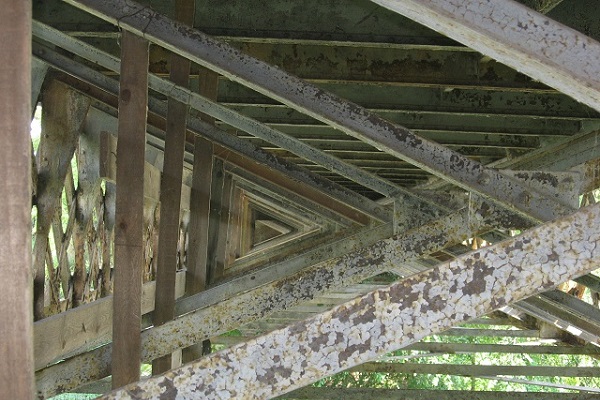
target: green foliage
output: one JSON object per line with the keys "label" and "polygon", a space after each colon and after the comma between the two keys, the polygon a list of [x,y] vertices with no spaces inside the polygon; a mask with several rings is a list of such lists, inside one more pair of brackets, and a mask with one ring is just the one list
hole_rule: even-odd
{"label": "green foliage", "polygon": [[66,393],[53,397],[52,400],[86,400],[96,398],[99,394],[76,393],[75,393]]}
{"label": "green foliage", "polygon": [[[516,380],[528,381],[530,383],[513,382],[491,379],[449,375],[368,373],[364,372],[343,372],[321,380],[313,385],[317,387],[402,389],[474,390],[479,391],[519,391],[542,392],[565,392],[565,389],[543,386],[544,382],[562,385],[578,386],[600,388],[600,377],[536,377],[532,376],[516,377]],[[568,355],[513,353],[430,354],[417,351],[399,350],[385,356],[385,362],[399,362],[466,365],[500,365],[517,366],[596,367],[600,366],[600,360],[586,355]],[[433,335],[423,340],[433,342],[487,344],[523,344],[531,339],[515,337],[455,336]],[[485,329],[491,326],[480,326]],[[535,385],[530,382],[540,383]]]}

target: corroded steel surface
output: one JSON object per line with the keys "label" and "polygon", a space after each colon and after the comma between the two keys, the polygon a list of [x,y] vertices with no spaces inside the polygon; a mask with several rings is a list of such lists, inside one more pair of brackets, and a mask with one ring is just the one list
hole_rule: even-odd
{"label": "corroded steel surface", "polygon": [[487,0],[431,0],[427,1],[415,0],[373,0],[373,2],[406,16],[522,72],[600,111],[600,67],[596,61],[600,58],[600,43],[585,35],[538,13],[514,1],[498,0],[491,2]]}
{"label": "corroded steel surface", "polygon": [[246,55],[227,44],[177,23],[150,9],[131,1],[119,0],[66,0],[66,2],[140,35],[199,64],[207,67],[312,117],[328,124],[377,148],[464,188],[484,195],[504,206],[540,221],[550,220],[558,215],[567,214],[573,210],[556,202],[554,198],[541,195],[531,188],[508,178],[492,168],[487,168],[481,164],[443,146],[422,138],[405,128],[390,122],[356,104],[346,101],[331,93],[288,74],[282,70],[257,59]]}
{"label": "corroded steel surface", "polygon": [[[380,220],[388,220],[383,209],[374,202],[307,170],[261,149],[197,118],[189,118],[188,128],[197,134],[255,160],[300,181],[316,187],[323,191],[357,209],[365,212]],[[59,55],[48,49],[34,45],[34,54],[53,66],[112,93],[118,92],[118,87],[116,82],[98,72]],[[41,24],[34,22],[34,33],[39,34],[69,49],[98,62],[102,61],[108,68],[118,68],[119,64],[117,60],[110,56]],[[174,85],[150,74],[149,81],[149,86],[156,89],[155,84],[162,82],[163,87],[169,88],[169,95],[184,101],[189,101],[189,95],[177,96],[177,94],[194,92],[187,91],[179,92]],[[160,115],[166,115],[167,109],[163,102],[150,98],[149,109],[153,112]]]}
{"label": "corroded steel surface", "polygon": [[[306,385],[320,378],[365,362],[385,353],[411,344],[427,336],[549,288],[594,269],[600,259],[600,233],[597,228],[600,221],[600,204],[582,210],[572,215],[536,228],[510,240],[482,249],[341,305],[328,312],[223,351],[157,377],[133,384],[102,397],[102,399],[201,398],[225,399],[246,397],[251,393],[254,398],[268,399]],[[383,253],[364,253],[353,257],[353,263],[377,264],[387,259],[394,259],[395,249],[389,248]]]}
{"label": "corroded steel surface", "polygon": [[[319,252],[311,253],[307,260],[315,260],[338,252],[343,255],[293,274],[289,272],[281,279],[245,292],[189,314],[143,333],[143,360],[147,361],[230,330],[263,317],[273,312],[286,309],[299,302],[309,300],[326,291],[357,282],[381,272],[390,270],[396,265],[426,253],[438,251],[448,245],[459,242],[471,236],[474,230],[481,229],[483,219],[479,212],[464,210],[441,218],[397,237],[381,240],[373,244],[373,238],[392,230],[389,225],[364,232],[352,240],[353,246],[347,247],[348,240],[321,248]],[[99,379],[109,374],[110,354],[111,350],[109,345],[81,355],[36,373],[38,392],[47,397],[65,390],[71,390],[85,383]],[[488,219],[492,221],[496,214],[487,212]],[[211,289],[201,294],[210,299]]]}
{"label": "corroded steel surface", "polygon": [[[311,161],[375,191],[388,196],[403,190],[392,183],[376,175],[354,166],[313,147],[289,135],[283,133],[220,104],[184,87],[154,75],[149,76],[149,86],[158,92],[189,105],[195,109],[212,116],[224,122],[285,149],[303,158]],[[75,52],[90,60],[118,73],[120,60],[93,47],[36,22],[33,29],[44,38],[48,38],[57,44]]]}

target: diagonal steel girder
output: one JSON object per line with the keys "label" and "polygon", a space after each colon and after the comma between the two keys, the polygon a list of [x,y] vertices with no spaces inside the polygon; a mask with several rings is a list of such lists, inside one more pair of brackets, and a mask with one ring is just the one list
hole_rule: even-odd
{"label": "diagonal steel girder", "polygon": [[[148,399],[157,397],[223,399],[241,397],[250,392],[256,399],[268,399],[307,385],[321,378],[365,362],[418,341],[423,338],[550,288],[562,282],[596,269],[600,258],[600,204],[580,210],[571,215],[530,230],[517,237],[479,250],[343,304],[327,312],[222,351],[156,377],[130,385],[101,397],[101,399]],[[363,253],[353,261],[367,265],[379,263],[383,255]]]}
{"label": "diagonal steel girder", "polygon": [[361,107],[304,81],[258,59],[251,57],[228,45],[198,31],[173,21],[149,8],[128,0],[63,0],[66,2],[127,30],[132,31],[165,48],[189,59],[332,126],[373,146],[445,179],[465,189],[479,193],[508,208],[539,221],[545,221],[573,211],[552,197],[541,194],[517,181],[449,149],[420,137],[403,127],[396,125]]}
{"label": "diagonal steel girder", "polygon": [[[178,302],[177,315],[187,314],[173,321],[146,331],[142,334],[143,350],[143,361],[145,362],[256,320],[277,311],[286,309],[300,302],[309,300],[327,291],[361,281],[376,274],[387,271],[404,262],[460,242],[480,231],[484,231],[502,223],[507,212],[494,209],[483,203],[480,208],[464,209],[440,218],[396,237],[390,237],[393,229],[390,224],[363,231],[349,238],[325,245],[305,255],[279,263],[270,268],[271,274],[279,274],[283,277],[270,283],[268,276],[261,286],[250,287],[243,293],[227,293],[216,287]],[[71,390],[86,383],[100,379],[110,374],[110,344],[77,356],[36,373],[38,393],[45,397],[49,397],[61,391]],[[246,277],[251,284],[262,279],[255,274],[250,274]],[[308,262],[311,267],[303,267]]]}
{"label": "diagonal steel girder", "polygon": [[600,57],[600,43],[593,39],[548,17],[512,0],[372,0],[373,2],[407,17],[462,43],[562,92],[595,109],[600,111],[600,66],[597,61]]}

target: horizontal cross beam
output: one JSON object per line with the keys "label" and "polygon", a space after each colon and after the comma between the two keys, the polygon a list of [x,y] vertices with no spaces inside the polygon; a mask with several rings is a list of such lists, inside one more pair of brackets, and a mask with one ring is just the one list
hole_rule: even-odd
{"label": "horizontal cross beam", "polygon": [[[130,385],[102,397],[102,399],[133,399],[148,399],[163,396],[185,398],[230,398],[251,392],[255,398],[268,399],[307,385],[321,378],[355,366],[416,342],[425,337],[490,312],[531,295],[551,288],[562,282],[595,269],[600,261],[600,204],[580,210],[574,214],[530,230],[517,237],[479,250],[343,304],[330,311],[198,360],[163,375]],[[371,266],[395,261],[395,251],[391,248],[382,254],[365,251],[348,261],[353,265]]]}

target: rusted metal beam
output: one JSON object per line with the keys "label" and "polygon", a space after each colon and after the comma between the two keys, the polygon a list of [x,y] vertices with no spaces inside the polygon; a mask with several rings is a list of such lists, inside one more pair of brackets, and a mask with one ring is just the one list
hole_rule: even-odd
{"label": "rusted metal beam", "polygon": [[147,86],[148,60],[149,45],[147,41],[129,32],[123,32],[121,40],[122,51],[121,58],[123,60],[120,79],[117,157],[116,204],[114,251],[113,337],[112,380],[113,389],[138,380],[140,376],[141,346],[141,297],[142,271],[144,262],[143,233],[144,165],[148,91]]}
{"label": "rusted metal beam", "polygon": [[[175,98],[200,111],[242,130],[285,149],[303,158],[307,159],[332,171],[386,196],[390,195],[403,190],[392,183],[371,173],[354,166],[315,148],[289,135],[284,134],[266,125],[247,117],[204,96],[189,90],[181,85],[175,85],[151,74],[149,81],[149,86],[165,95]],[[56,33],[44,28],[45,36],[51,34],[55,41],[70,49],[76,50],[80,54],[85,54],[88,59],[99,63],[103,66],[112,70],[118,69],[119,61],[113,57],[94,49],[90,46],[73,39],[69,40]]]}
{"label": "rusted metal beam", "polygon": [[[442,248],[472,236],[474,228],[488,229],[488,224],[497,225],[494,213],[488,208],[478,210],[463,210],[444,217],[394,238],[390,238],[393,230],[391,223],[323,246],[301,257],[284,261],[258,273],[247,274],[232,285],[226,285],[210,289],[186,299],[179,305],[177,314],[190,313],[159,327],[144,332],[143,337],[144,348],[143,359],[148,361],[181,348],[228,331],[277,311],[286,309],[299,302],[308,300],[327,291],[361,281],[376,274],[389,270],[405,261]],[[110,346],[105,346],[89,353],[81,355],[40,372],[37,376],[38,391],[46,396],[56,394],[57,388],[69,390],[88,382],[102,378],[109,374]],[[279,280],[269,283],[275,274],[281,276]],[[306,263],[313,266],[305,269]],[[482,213],[489,218],[484,220]]]}
{"label": "rusted metal beam", "polygon": [[[372,201],[294,164],[283,160],[270,154],[251,144],[196,118],[191,118],[188,123],[188,128],[197,134],[247,157],[287,175],[300,182],[316,187],[334,199],[341,200],[349,206],[367,213],[382,221],[388,219],[381,207]],[[111,93],[115,92],[115,81],[91,69],[59,55],[47,48],[39,47],[34,45],[35,55],[53,66],[103,89]],[[55,30],[34,21],[33,29],[36,35],[60,44],[71,51],[86,58],[96,59],[89,52],[101,54],[96,60],[108,68],[118,68],[119,62],[116,58],[100,52]],[[152,111],[160,115],[166,115],[166,108],[162,102],[151,100],[149,106]],[[173,96],[178,93],[177,88],[167,82],[168,93]],[[149,86],[154,89],[155,79],[150,77]],[[186,95],[178,98],[181,101],[186,101],[190,98]],[[198,95],[189,92],[190,97]],[[172,88],[174,93],[169,93]]]}
{"label": "rusted metal beam", "polygon": [[[255,398],[268,399],[307,385],[323,377],[360,364],[418,341],[424,337],[477,317],[595,269],[600,261],[600,204],[580,210],[574,214],[530,230],[519,236],[493,246],[484,248],[341,305],[328,312],[204,358],[164,375],[140,382],[106,395],[101,399],[125,399],[129,398],[148,399],[159,395],[186,398],[201,396],[205,398],[229,398],[251,392]],[[356,265],[385,264],[386,256],[394,257],[394,250],[383,254],[364,253],[351,261]]]}
{"label": "rusted metal beam", "polygon": [[[183,173],[188,111],[188,105],[169,97],[166,124],[166,133],[163,168],[161,180],[159,240],[158,245],[156,280],[156,305],[153,317],[153,324],[157,326],[173,319],[175,302],[175,283],[177,266],[181,205],[181,192]],[[174,84],[185,87],[189,85],[190,61],[175,54],[170,54],[170,81]],[[177,0],[175,3],[176,19],[187,25],[193,26],[195,11],[195,5],[194,0]],[[173,364],[174,359],[170,354],[152,361],[152,373],[156,375],[166,371],[177,365]]]}
{"label": "rusted metal beam", "polygon": [[401,14],[435,30],[536,79],[600,111],[600,67],[596,61],[600,58],[600,43],[515,1],[505,0],[490,2],[483,0],[430,0],[425,2],[418,0],[371,0],[375,3]]}
{"label": "rusted metal beam", "polygon": [[0,67],[0,140],[2,144],[0,151],[0,227],[0,291],[4,297],[0,305],[0,336],[2,340],[0,347],[0,398],[14,398],[31,399],[35,397],[33,373],[33,300],[31,260],[31,143],[30,134],[31,108],[31,0],[3,2],[0,17],[0,51],[5,57]]}
{"label": "rusted metal beam", "polygon": [[212,69],[229,78],[271,97],[312,117],[337,128],[373,146],[443,178],[461,187],[487,196],[505,207],[541,221],[572,212],[571,208],[558,202],[554,198],[542,195],[526,186],[449,149],[419,137],[407,129],[389,122],[361,107],[340,98],[264,62],[246,55],[230,46],[200,32],[185,27],[147,8],[130,1],[118,0],[65,0],[66,2],[106,20],[125,29],[129,29],[170,50],[189,58],[194,62]]}

